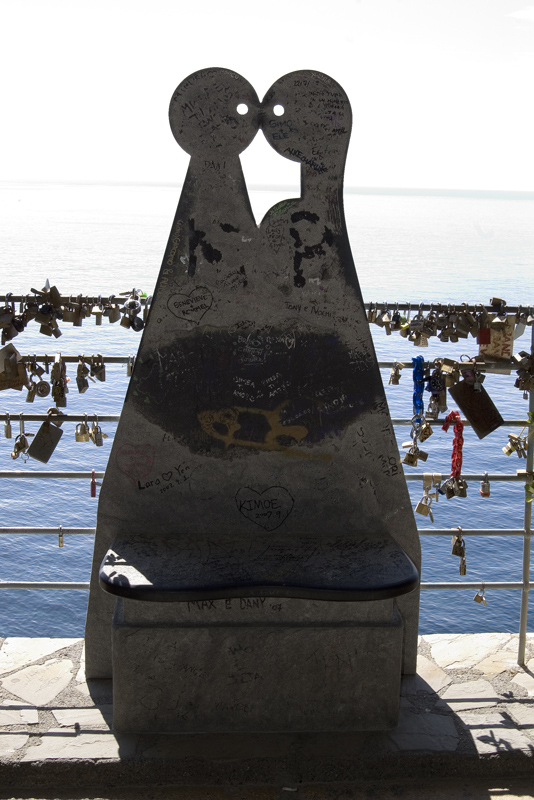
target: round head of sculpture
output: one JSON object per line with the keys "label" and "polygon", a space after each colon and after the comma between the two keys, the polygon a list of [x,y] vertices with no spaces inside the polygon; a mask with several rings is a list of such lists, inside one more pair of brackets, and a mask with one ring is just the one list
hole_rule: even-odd
{"label": "round head of sculpture", "polygon": [[233,71],[221,68],[213,68],[198,71],[182,81],[173,94],[170,105],[169,114],[171,129],[178,144],[190,155],[201,156],[208,155],[212,157],[215,152],[220,156],[238,155],[253,141],[259,126],[259,102],[256,92],[248,81]]}
{"label": "round head of sculpture", "polygon": [[273,84],[266,94],[263,101],[262,129],[268,142],[280,155],[303,164],[306,174],[313,176],[319,175],[342,176],[351,131],[352,117],[349,100],[342,87],[327,75],[311,70],[301,70],[283,76]]}

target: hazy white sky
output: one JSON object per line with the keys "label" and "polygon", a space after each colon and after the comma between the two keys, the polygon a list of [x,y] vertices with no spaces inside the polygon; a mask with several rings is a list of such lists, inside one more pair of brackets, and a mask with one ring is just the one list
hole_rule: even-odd
{"label": "hazy white sky", "polygon": [[[167,122],[168,103],[175,86],[192,71],[217,65],[239,71],[255,86],[260,98],[275,79],[292,70],[307,68],[325,71],[343,85],[352,102],[354,124],[345,182],[347,186],[534,190],[534,3],[523,0],[290,0],[278,3],[227,0],[0,0],[0,180],[79,180],[181,182],[189,160],[174,141]],[[294,183],[296,164],[279,158],[259,135],[244,156],[249,184]]]}

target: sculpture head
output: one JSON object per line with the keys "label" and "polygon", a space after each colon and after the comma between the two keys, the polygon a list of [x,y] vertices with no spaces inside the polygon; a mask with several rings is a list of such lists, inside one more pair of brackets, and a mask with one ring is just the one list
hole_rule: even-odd
{"label": "sculpture head", "polygon": [[274,83],[265,95],[262,105],[263,111],[262,128],[267,141],[280,155],[303,164],[308,175],[342,176],[351,131],[352,117],[349,100],[342,87],[327,75],[311,70],[302,70],[285,75]]}
{"label": "sculpture head", "polygon": [[238,155],[253,141],[259,126],[259,102],[256,92],[248,81],[233,71],[221,68],[213,68],[198,71],[182,81],[173,94],[170,105],[169,114],[171,129],[177,142],[190,155],[203,156],[216,153],[219,157],[227,155]]}

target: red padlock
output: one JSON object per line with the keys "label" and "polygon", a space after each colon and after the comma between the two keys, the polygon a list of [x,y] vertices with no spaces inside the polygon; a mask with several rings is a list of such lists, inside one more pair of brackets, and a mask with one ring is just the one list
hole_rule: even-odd
{"label": "red padlock", "polygon": [[96,497],[96,488],[97,486],[101,486],[101,483],[97,483],[95,476],[95,471],[93,468],[91,476],[90,492],[90,496],[92,497]]}

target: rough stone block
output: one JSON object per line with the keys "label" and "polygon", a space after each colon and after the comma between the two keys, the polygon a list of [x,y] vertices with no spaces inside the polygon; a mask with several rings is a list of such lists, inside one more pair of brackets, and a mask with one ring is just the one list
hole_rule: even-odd
{"label": "rough stone block", "polygon": [[397,724],[400,692],[402,624],[398,611],[384,623],[262,624],[158,625],[136,626],[124,622],[120,602],[113,625],[114,725],[119,732],[170,732],[277,731],[374,730],[391,729]]}

